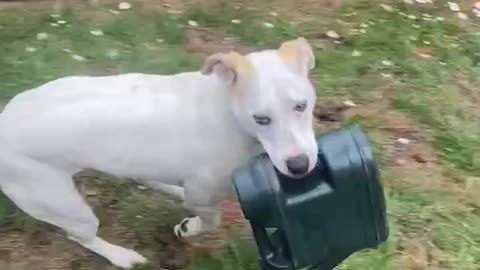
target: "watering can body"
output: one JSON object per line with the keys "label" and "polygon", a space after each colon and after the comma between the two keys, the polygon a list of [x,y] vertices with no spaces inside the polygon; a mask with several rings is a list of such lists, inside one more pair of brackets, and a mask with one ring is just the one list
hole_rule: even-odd
{"label": "watering can body", "polygon": [[374,248],[387,239],[388,235],[384,194],[368,140],[358,125],[353,127],[341,129],[317,137],[319,152],[319,164],[313,172],[301,179],[291,179],[283,175],[276,170],[267,156],[260,156],[252,164],[235,172],[234,183],[244,216],[249,220],[258,247],[261,270],[289,269],[331,270],[354,252],[367,248]]}

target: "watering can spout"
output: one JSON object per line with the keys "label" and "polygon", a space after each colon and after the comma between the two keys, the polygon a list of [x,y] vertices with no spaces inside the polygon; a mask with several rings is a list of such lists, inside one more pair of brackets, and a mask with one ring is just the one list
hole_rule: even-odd
{"label": "watering can spout", "polygon": [[369,143],[365,135],[357,125],[324,134],[317,138],[319,153],[319,164],[313,172],[301,179],[293,180],[277,172],[267,156],[260,156],[250,165],[236,172],[234,178],[235,189],[245,217],[249,220],[259,250],[261,270],[299,269],[318,270],[331,270],[352,254],[366,248],[374,248],[388,238],[385,199],[378,172]]}

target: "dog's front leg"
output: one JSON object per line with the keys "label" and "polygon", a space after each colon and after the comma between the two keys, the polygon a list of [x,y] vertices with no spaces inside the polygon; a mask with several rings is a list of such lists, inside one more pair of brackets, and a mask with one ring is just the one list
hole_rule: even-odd
{"label": "dog's front leg", "polygon": [[187,181],[185,187],[185,194],[184,207],[188,210],[192,211],[196,216],[194,217],[186,218],[174,227],[174,232],[177,237],[182,238],[195,236],[204,232],[212,231],[220,225],[220,216],[218,210],[218,206],[224,194],[221,186],[217,184],[209,185],[212,181],[207,184],[203,181]]}

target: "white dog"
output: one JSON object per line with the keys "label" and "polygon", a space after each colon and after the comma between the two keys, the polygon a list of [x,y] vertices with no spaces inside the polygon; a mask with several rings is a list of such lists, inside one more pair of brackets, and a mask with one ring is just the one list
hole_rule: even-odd
{"label": "white dog", "polygon": [[313,110],[316,98],[315,91],[308,78],[309,70],[314,67],[314,56],[311,48],[304,38],[284,42],[278,50],[267,50],[243,56],[237,53],[215,54],[207,58],[201,72],[191,72],[168,76],[133,74],[102,77],[65,77],[20,94],[11,100],[0,115],[0,189],[21,209],[35,218],[57,226],[64,230],[72,240],[104,257],[117,266],[128,269],[137,263],[145,263],[146,259],[135,251],[111,244],[96,236],[99,221],[75,188],[72,176],[84,169],[95,169],[116,176],[135,179],[153,188],[182,199],[185,207],[198,216],[184,220],[173,229],[177,237],[189,237],[215,228],[220,222],[216,207],[230,187],[232,172],[246,163],[262,149],[268,154],[277,169],[284,174],[299,177],[311,171],[317,163],[317,148],[313,128]]}

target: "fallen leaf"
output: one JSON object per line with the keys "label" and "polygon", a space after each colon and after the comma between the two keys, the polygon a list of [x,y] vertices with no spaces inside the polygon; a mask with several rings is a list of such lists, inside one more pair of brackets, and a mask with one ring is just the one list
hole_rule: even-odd
{"label": "fallen leaf", "polygon": [[458,12],[457,15],[459,19],[464,20],[468,20],[469,18],[467,17],[469,16],[464,13],[460,12]]}
{"label": "fallen leaf", "polygon": [[419,57],[424,59],[428,59],[432,58],[432,53],[431,49],[425,48],[416,48],[415,50],[415,54]]}
{"label": "fallen leaf", "polygon": [[38,33],[36,36],[37,40],[44,40],[48,39],[48,33],[47,33],[41,32],[43,33]]}
{"label": "fallen leaf", "polygon": [[358,50],[354,50],[352,53],[353,58],[354,57],[358,57],[362,55]]}
{"label": "fallen leaf", "polygon": [[389,12],[393,12],[393,7],[389,5],[385,4],[380,4],[380,5],[385,11]]}
{"label": "fallen leaf", "polygon": [[91,34],[95,36],[103,36],[104,34],[102,30],[94,30],[90,31],[90,35]]}
{"label": "fallen leaf", "polygon": [[450,10],[456,12],[460,11],[460,6],[456,3],[452,2],[448,2],[448,6]]}
{"label": "fallen leaf", "polygon": [[137,185],[137,188],[140,190],[146,190],[149,188],[143,185]]}
{"label": "fallen leaf", "polygon": [[401,166],[406,164],[407,163],[406,160],[402,159],[399,159],[395,161],[396,164]]}
{"label": "fallen leaf", "polygon": [[357,106],[353,101],[349,100],[345,100],[344,102],[343,100],[343,105],[345,105],[347,107],[355,107]]}
{"label": "fallen leaf", "polygon": [[113,59],[118,57],[119,53],[120,52],[116,49],[111,49],[109,50],[108,50],[106,55],[110,58]]}
{"label": "fallen leaf", "polygon": [[340,38],[339,34],[332,30],[331,30],[326,33],[327,37],[334,39],[336,39]]}
{"label": "fallen leaf", "polygon": [[476,188],[480,188],[480,178],[478,177],[467,177],[466,181],[465,182],[465,189],[470,190],[468,189]]}
{"label": "fallen leaf", "polygon": [[269,28],[273,28],[276,26],[274,24],[267,22],[265,22],[263,23],[264,27]]}
{"label": "fallen leaf", "polygon": [[382,63],[384,66],[393,66],[393,63],[391,61],[387,60],[383,60]]}
{"label": "fallen leaf", "polygon": [[118,9],[121,10],[127,10],[131,9],[131,4],[127,2],[122,2],[118,5]]}
{"label": "fallen leaf", "polygon": [[92,188],[86,188],[88,187],[84,188],[85,195],[90,196],[96,196],[98,193],[96,189]]}
{"label": "fallen leaf", "polygon": [[167,13],[172,15],[176,15],[183,14],[184,12],[180,10],[168,10]]}
{"label": "fallen leaf", "polygon": [[480,9],[475,9],[475,8],[472,10],[476,17],[480,17]]}
{"label": "fallen leaf", "polygon": [[432,58],[432,55],[423,53],[416,53],[419,57],[424,59],[428,59]]}
{"label": "fallen leaf", "polygon": [[77,61],[82,62],[86,60],[86,58],[82,56],[74,54],[75,55],[70,56],[73,57],[71,58]]}
{"label": "fallen leaf", "polygon": [[401,144],[402,144],[406,145],[410,143],[410,140],[406,138],[398,138],[396,141],[400,143]]}
{"label": "fallen leaf", "polygon": [[197,22],[193,20],[189,20],[188,22],[188,26],[189,25],[193,27],[198,27],[198,23]]}

